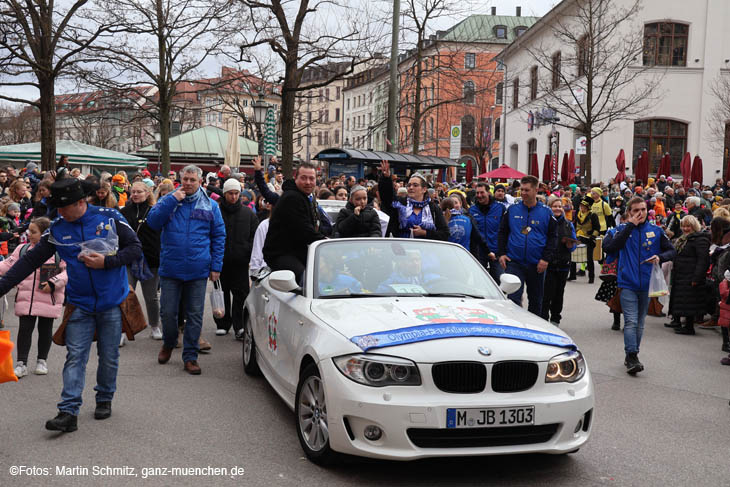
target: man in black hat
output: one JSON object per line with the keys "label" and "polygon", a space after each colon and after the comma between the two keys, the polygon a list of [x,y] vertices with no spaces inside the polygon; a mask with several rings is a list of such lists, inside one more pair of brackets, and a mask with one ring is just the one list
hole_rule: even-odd
{"label": "man in black hat", "polygon": [[[69,432],[77,430],[77,418],[82,401],[86,368],[92,342],[96,334],[99,361],[97,374],[95,419],[107,419],[111,414],[111,403],[116,387],[119,352],[118,346],[121,333],[121,313],[119,305],[126,299],[129,290],[126,267],[142,256],[141,244],[135,233],[116,209],[88,205],[85,198],[86,194],[81,182],[75,178],[65,178],[51,185],[51,204],[57,208],[60,218],[56,219],[37,245],[25,254],[0,280],[0,296],[4,295],[43,264],[57,252],[67,265],[68,283],[65,289],[67,304],[74,307],[67,324],[65,336],[67,355],[63,371],[63,387],[58,415],[45,423],[48,430]],[[106,239],[114,229],[118,237],[118,248],[109,248],[104,254],[86,250],[82,242],[98,239]]]}

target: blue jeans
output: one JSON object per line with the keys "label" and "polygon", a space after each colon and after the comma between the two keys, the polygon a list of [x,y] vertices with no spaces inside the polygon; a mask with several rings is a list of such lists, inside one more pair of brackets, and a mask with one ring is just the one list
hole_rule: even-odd
{"label": "blue jeans", "polygon": [[160,277],[161,292],[160,299],[164,347],[170,349],[175,347],[179,333],[178,328],[178,311],[181,300],[184,304],[186,321],[183,336],[183,352],[182,357],[184,362],[197,360],[199,349],[199,339],[201,334],[207,279],[202,279],[187,281],[164,277]]}
{"label": "blue jeans", "polygon": [[505,273],[516,275],[522,282],[520,288],[515,292],[508,297],[520,307],[525,284],[527,288],[528,304],[528,311],[538,316],[542,314],[542,303],[544,290],[545,272],[541,273],[537,273],[537,265],[526,266],[513,261],[508,261]]}
{"label": "blue jeans", "polygon": [[500,279],[501,275],[505,272],[499,263],[499,260],[495,260],[493,261],[489,261],[488,267],[488,271],[491,276],[496,282],[497,284],[501,283]]}
{"label": "blue jeans", "polygon": [[621,289],[620,299],[624,317],[624,344],[626,353],[638,353],[640,348],[640,344],[643,333],[645,320],[648,310],[649,302],[648,291],[635,291],[627,289]]}
{"label": "blue jeans", "polygon": [[112,401],[116,388],[119,353],[119,339],[121,332],[121,311],[118,306],[102,312],[88,312],[77,307],[73,312],[67,324],[65,335],[67,354],[63,372],[63,387],[61,395],[61,400],[58,404],[58,410],[77,416],[82,402],[82,394],[85,384],[86,368],[92,343],[95,333],[97,338],[98,365],[97,370],[96,403]]}

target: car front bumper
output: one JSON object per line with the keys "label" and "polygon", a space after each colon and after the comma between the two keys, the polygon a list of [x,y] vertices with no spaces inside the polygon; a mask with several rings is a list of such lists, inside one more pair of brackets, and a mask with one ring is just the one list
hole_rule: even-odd
{"label": "car front bumper", "polygon": [[[441,391],[433,383],[429,364],[419,364],[422,386],[395,386],[379,388],[361,385],[344,376],[329,358],[320,362],[319,367],[325,385],[330,443],[332,449],[341,453],[374,458],[397,460],[411,460],[430,457],[491,455],[530,453],[562,454],[576,450],[588,440],[593,422],[594,390],[589,370],[577,383],[545,384],[544,380],[546,364],[541,363],[537,383],[527,391],[512,393],[494,393],[488,388],[485,392],[474,394],[455,394]],[[500,427],[455,430],[446,428],[447,408],[517,407],[534,406],[534,427],[504,428]],[[363,432],[367,425],[377,425],[383,432],[382,437],[375,441],[366,439]],[[455,446],[454,435],[459,437],[477,435],[487,439],[465,440],[473,446]],[[431,438],[428,447],[416,446],[424,435]]]}

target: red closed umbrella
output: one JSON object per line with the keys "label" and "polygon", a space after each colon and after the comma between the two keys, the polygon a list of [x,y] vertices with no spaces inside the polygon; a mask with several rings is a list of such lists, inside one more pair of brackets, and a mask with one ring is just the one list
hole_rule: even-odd
{"label": "red closed umbrella", "polygon": [[635,177],[637,181],[641,180],[642,184],[646,184],[649,176],[649,158],[648,154],[645,149],[641,154],[638,159],[637,164],[635,171]]}
{"label": "red closed umbrella", "polygon": [[524,178],[525,174],[512,168],[505,164],[504,164],[499,167],[500,168],[479,175],[478,177],[485,179],[519,179]]}
{"label": "red closed umbrella", "polygon": [[437,181],[440,182],[444,182],[444,170],[443,168],[439,168],[437,174]]}
{"label": "red closed umbrella", "polygon": [[693,162],[691,170],[691,178],[692,182],[699,182],[701,186],[703,182],[703,172],[702,159],[697,155],[696,155]]}
{"label": "red closed umbrella", "polygon": [[680,167],[682,178],[682,185],[686,190],[692,186],[691,175],[691,157],[689,152],[686,152],[681,162]]}
{"label": "red closed umbrella", "polygon": [[552,177],[552,168],[551,159],[550,155],[546,154],[544,159],[542,176],[543,182],[547,183],[551,181]]}
{"label": "red closed umbrella", "polygon": [[662,175],[667,176],[671,176],[671,157],[668,152],[661,159],[659,167],[657,171],[657,178]]}
{"label": "red closed umbrella", "polygon": [[467,162],[466,169],[466,179],[467,183],[471,182],[473,178],[474,169],[473,168],[473,163],[471,159],[470,158]]}
{"label": "red closed umbrella", "polygon": [[625,153],[623,149],[621,149],[616,159],[616,164],[618,172],[615,178],[615,182],[618,183],[622,182],[626,180],[626,172]]}
{"label": "red closed umbrella", "polygon": [[724,176],[724,181],[726,181],[730,180],[730,157],[727,157],[726,163],[725,164],[723,178]]}
{"label": "red closed umbrella", "polygon": [[568,160],[568,184],[574,184],[576,177],[576,169],[575,152],[572,148],[569,153]]}
{"label": "red closed umbrella", "polygon": [[570,179],[569,158],[566,153],[564,157],[561,165],[560,176],[560,181],[562,186],[566,186],[570,184]]}
{"label": "red closed umbrella", "polygon": [[530,160],[529,175],[533,176],[539,179],[540,175],[538,163],[537,155],[538,154],[535,153],[531,154]]}

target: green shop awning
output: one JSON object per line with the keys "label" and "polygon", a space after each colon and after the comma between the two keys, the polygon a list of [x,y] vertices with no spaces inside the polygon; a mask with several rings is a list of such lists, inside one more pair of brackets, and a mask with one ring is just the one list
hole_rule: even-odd
{"label": "green shop awning", "polygon": [[[122,167],[145,167],[149,161],[143,158],[124,153],[93,146],[70,140],[56,140],[56,147],[57,161],[61,154],[68,156],[69,163],[79,165]],[[41,155],[41,145],[39,141],[34,143],[0,146],[0,161],[19,162],[23,164],[27,161],[40,163]]]}

